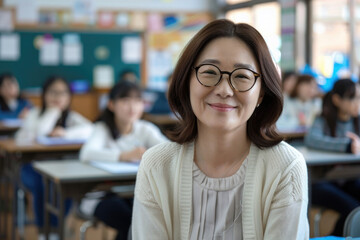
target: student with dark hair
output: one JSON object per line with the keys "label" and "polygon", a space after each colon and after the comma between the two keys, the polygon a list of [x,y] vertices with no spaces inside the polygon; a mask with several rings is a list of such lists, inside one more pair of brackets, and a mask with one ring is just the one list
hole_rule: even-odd
{"label": "student with dark hair", "polygon": [[32,106],[30,102],[20,96],[18,80],[12,74],[8,73],[3,73],[5,74],[0,75],[0,120],[10,119],[25,118],[28,111]]}
{"label": "student with dark hair", "polygon": [[320,113],[321,109],[321,100],[322,99],[318,98],[319,92],[316,80],[313,76],[309,75],[298,75],[297,80],[293,89],[288,97],[284,99],[284,106],[282,114],[278,120],[277,125],[280,130],[295,130],[300,127],[300,128],[304,128],[310,127],[312,123],[316,116]]}
{"label": "student with dark hair", "polygon": [[301,154],[282,140],[276,132],[275,123],[282,111],[282,94],[280,77],[273,62],[265,41],[256,29],[246,24],[236,24],[227,20],[215,20],[207,25],[195,35],[183,51],[175,68],[169,90],[169,104],[173,111],[179,118],[180,124],[171,136],[172,142],[157,145],[144,154],[138,173],[135,192],[132,232],[134,239],[148,239],[152,235],[158,239],[309,239],[307,212],[308,197],[306,164]]}
{"label": "student with dark hair", "polygon": [[[94,131],[91,137],[83,146],[80,152],[80,157],[81,161],[85,161],[136,162],[140,161],[145,150],[167,140],[157,127],[151,123],[140,119],[143,113],[144,106],[141,89],[134,83],[126,81],[122,81],[114,86],[109,93],[109,101],[107,107],[96,123]],[[95,199],[86,201],[93,207],[86,207],[86,214],[94,215],[98,219],[118,230],[117,240],[126,239],[131,221],[132,205],[132,199],[124,199],[110,193],[103,199]],[[82,204],[83,206],[87,203],[83,200]],[[85,210],[85,207],[80,208]]]}
{"label": "student with dark hair", "polygon": [[[28,141],[34,141],[38,137],[44,136],[55,137],[61,137],[69,139],[87,138],[91,135],[92,129],[92,123],[78,113],[70,110],[71,94],[70,88],[67,82],[62,77],[51,77],[45,81],[42,89],[41,102],[41,107],[30,110],[21,128],[14,136],[19,143],[25,139]],[[31,164],[25,164],[21,170],[21,179],[25,187],[32,192],[34,201],[35,219],[38,227],[42,227],[44,222],[44,212],[44,189],[41,175],[34,170]],[[52,224],[55,224],[53,220]]]}
{"label": "student with dark hair", "polygon": [[297,78],[298,74],[294,71],[287,71],[282,74],[282,88],[284,96],[284,97],[288,97],[292,92],[296,84],[297,80]]}
{"label": "student with dark hair", "polygon": [[[314,122],[305,139],[305,144],[309,147],[327,151],[346,152],[356,154],[360,154],[360,139],[359,118],[360,96],[360,86],[349,79],[340,79],[334,85],[332,90],[325,95],[323,102],[323,106],[321,116],[317,117]],[[342,236],[343,229],[346,217],[352,210],[360,205],[360,180],[351,180],[353,181],[331,182],[326,181],[318,183],[312,185],[312,203],[332,209],[340,213],[340,216],[331,235]]]}

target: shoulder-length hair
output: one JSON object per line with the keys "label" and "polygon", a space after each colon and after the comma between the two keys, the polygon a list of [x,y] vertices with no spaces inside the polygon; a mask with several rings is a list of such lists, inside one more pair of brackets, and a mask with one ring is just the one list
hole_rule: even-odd
{"label": "shoulder-length hair", "polygon": [[[14,75],[13,75],[10,73],[5,73],[0,75],[0,88],[2,87],[4,82],[7,81],[11,81],[17,84],[17,80]],[[0,95],[0,110],[3,111],[11,111],[11,110],[6,101],[2,95]],[[22,99],[21,98],[19,93],[18,99]]]}
{"label": "shoulder-length hair", "polygon": [[306,74],[300,74],[302,75],[298,75],[296,83],[291,93],[290,92],[290,97],[292,98],[296,98],[300,95],[298,93],[299,91],[299,86],[302,84],[309,84],[313,82],[317,83],[316,82],[316,80],[313,76]]}
{"label": "shoulder-length hair", "polygon": [[[64,78],[57,76],[51,76],[45,81],[42,87],[41,103],[42,103],[40,114],[40,116],[44,113],[47,107],[46,101],[45,100],[45,96],[52,85],[57,82],[61,82],[65,84],[67,90],[71,98],[71,89],[69,84]],[[57,121],[55,126],[59,126],[65,128],[66,128],[66,121],[70,111],[70,103],[69,105],[62,113],[60,117]]]}
{"label": "shoulder-length hair", "polygon": [[[345,79],[340,79],[337,81],[335,83],[332,90],[325,95],[323,101],[323,107],[321,115],[325,120],[330,131],[330,135],[333,137],[336,137],[336,131],[339,108],[333,103],[333,97],[336,93],[340,98],[345,99],[354,99],[356,94],[356,83],[350,79]],[[358,117],[354,117],[353,120],[354,127],[356,134],[359,134],[359,126]]]}
{"label": "shoulder-length hair", "polygon": [[[141,99],[142,95],[142,91],[140,87],[136,84],[135,83],[124,80],[120,82],[113,86],[109,93],[109,101],[114,101],[118,99],[126,98],[127,97],[134,96],[133,94]],[[115,123],[115,115],[113,111],[111,111],[107,106],[106,108],[100,116],[96,121],[100,121],[104,122],[110,132],[113,139],[117,139],[121,136],[118,128]]]}
{"label": "shoulder-length hair", "polygon": [[248,24],[236,24],[227,20],[216,20],[209,23],[194,36],[183,51],[174,70],[168,94],[169,98],[169,104],[172,110],[180,120],[179,125],[173,132],[169,133],[170,139],[180,144],[192,141],[196,138],[198,132],[196,117],[192,110],[190,102],[190,93],[189,84],[194,65],[198,57],[207,44],[212,40],[223,37],[236,38],[244,42],[251,50],[260,68],[262,91],[264,95],[262,103],[254,111],[247,123],[247,134],[250,140],[260,148],[273,146],[279,143],[282,139],[278,134],[276,130],[275,124],[282,111],[283,105],[283,99],[280,76],[275,66],[267,46],[263,38],[257,30]]}

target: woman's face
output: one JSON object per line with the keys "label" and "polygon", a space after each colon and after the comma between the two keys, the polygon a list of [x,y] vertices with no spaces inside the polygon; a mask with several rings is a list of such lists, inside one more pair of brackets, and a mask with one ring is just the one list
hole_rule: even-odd
{"label": "woman's face", "polygon": [[47,90],[45,94],[45,98],[46,106],[49,108],[58,108],[62,111],[63,111],[69,107],[71,100],[71,96],[67,86],[64,82],[59,80],[54,82],[53,83]]}
{"label": "woman's face", "polygon": [[133,92],[127,97],[117,99],[113,101],[109,101],[109,109],[114,112],[114,113],[116,120],[124,124],[131,124],[135,122],[136,120],[140,119],[143,113],[144,109],[144,105],[143,101],[141,97],[139,97],[137,93]]}
{"label": "woman's face", "polygon": [[4,79],[4,80],[1,86],[0,91],[1,97],[2,95],[4,99],[9,100],[16,99],[19,95],[19,86],[16,80],[8,78],[9,79]]}
{"label": "woman's face", "polygon": [[[242,128],[246,128],[246,124],[257,106],[262,101],[261,86],[261,81],[260,76],[256,81],[254,86],[249,90],[245,92],[238,92],[232,89],[228,82],[229,74],[223,74],[220,82],[217,86],[207,87],[201,85],[197,79],[195,70],[191,73],[190,86],[190,98],[192,109],[198,120],[198,126],[201,127],[215,128],[226,131],[233,131]],[[195,63],[195,67],[207,63],[215,65],[222,71],[226,71],[231,72],[235,69],[241,67],[245,67],[254,71],[260,73],[258,65],[252,53],[246,44],[242,41],[236,38],[218,38],[211,41],[203,50]]]}

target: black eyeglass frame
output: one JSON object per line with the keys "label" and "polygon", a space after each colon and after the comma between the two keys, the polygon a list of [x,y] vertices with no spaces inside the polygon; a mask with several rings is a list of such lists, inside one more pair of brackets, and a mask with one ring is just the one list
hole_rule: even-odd
{"label": "black eyeglass frame", "polygon": [[[196,77],[197,79],[200,84],[206,87],[211,87],[216,86],[221,82],[223,74],[227,74],[229,75],[228,80],[227,80],[230,86],[234,91],[241,92],[246,92],[253,88],[254,84],[255,86],[256,80],[262,76],[258,73],[248,68],[243,67],[234,69],[232,72],[224,71],[220,70],[220,68],[213,64],[211,64],[205,63],[207,64],[202,64],[196,67],[193,67],[194,71],[195,69]],[[231,82],[231,75],[236,71],[240,69],[245,69],[251,71],[254,75],[255,79],[253,84],[249,89],[245,90],[237,90],[233,85]],[[200,68],[205,65],[209,65],[214,67],[218,69],[220,73],[220,77],[218,81],[215,85],[209,86],[208,86],[204,84],[199,80],[198,73],[199,68]]]}

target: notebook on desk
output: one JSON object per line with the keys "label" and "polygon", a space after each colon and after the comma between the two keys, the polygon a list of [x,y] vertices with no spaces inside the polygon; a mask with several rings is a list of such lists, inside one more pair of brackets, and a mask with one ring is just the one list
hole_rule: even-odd
{"label": "notebook on desk", "polygon": [[37,143],[48,146],[57,145],[68,145],[81,144],[85,143],[86,140],[84,139],[68,139],[57,137],[50,137],[42,136],[37,138]]}
{"label": "notebook on desk", "polygon": [[108,172],[116,174],[125,173],[137,173],[139,167],[139,163],[132,163],[118,162],[114,162],[94,161],[90,161],[89,163],[93,166],[99,168]]}

